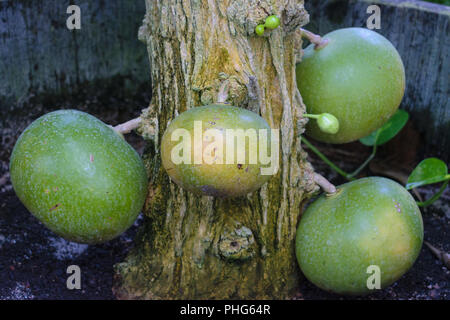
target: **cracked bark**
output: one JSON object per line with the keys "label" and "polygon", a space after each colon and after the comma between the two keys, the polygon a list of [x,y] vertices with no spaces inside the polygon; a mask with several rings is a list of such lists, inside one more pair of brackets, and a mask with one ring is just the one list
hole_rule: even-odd
{"label": "cracked bark", "polygon": [[[147,12],[138,37],[147,44],[150,60],[153,89],[152,102],[142,115],[141,134],[148,142],[144,157],[150,180],[149,193],[144,209],[146,219],[137,237],[135,247],[124,262],[117,265],[113,292],[120,299],[175,299],[286,298],[298,285],[299,271],[295,257],[294,242],[298,217],[303,203],[318,189],[314,182],[314,173],[300,144],[300,136],[307,120],[302,118],[305,109],[295,82],[295,63],[301,47],[300,27],[307,23],[308,15],[304,9],[302,0],[228,0],[224,1],[176,0],[164,1],[146,0]],[[280,129],[280,168],[277,174],[258,191],[241,198],[225,199],[197,196],[183,190],[170,181],[161,164],[159,151],[161,138],[170,120],[189,108],[215,102],[222,81],[228,81],[229,96],[227,101],[234,105],[252,110],[267,120],[271,127]],[[279,28],[265,33],[263,37],[256,36],[254,29],[270,14],[277,14],[283,22]]]}

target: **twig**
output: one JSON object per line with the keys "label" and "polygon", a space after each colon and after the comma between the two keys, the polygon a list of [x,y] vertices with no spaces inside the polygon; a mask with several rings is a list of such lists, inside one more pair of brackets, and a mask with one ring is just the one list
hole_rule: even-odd
{"label": "twig", "polygon": [[336,193],[337,190],[336,187],[325,178],[319,174],[318,173],[314,173],[314,179],[315,183],[321,187],[326,193],[331,194]]}
{"label": "twig", "polygon": [[450,269],[450,254],[448,253],[446,253],[438,249],[425,240],[424,242],[435,256],[442,262],[443,262],[445,266],[449,269]]}
{"label": "twig", "polygon": [[301,36],[307,39],[313,44],[315,45],[313,49],[318,50],[323,48],[329,43],[329,39],[325,39],[309,31],[302,28],[300,28],[301,34]]}
{"label": "twig", "polygon": [[113,127],[114,130],[122,134],[126,134],[139,127],[141,123],[142,119],[139,117],[134,119],[133,119],[126,122]]}

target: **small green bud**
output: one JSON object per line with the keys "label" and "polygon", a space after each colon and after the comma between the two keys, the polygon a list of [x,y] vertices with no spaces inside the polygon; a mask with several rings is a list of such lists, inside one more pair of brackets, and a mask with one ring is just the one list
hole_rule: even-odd
{"label": "small green bud", "polygon": [[322,115],[321,113],[317,119],[317,123],[321,131],[331,134],[336,134],[339,130],[339,121],[334,115],[327,113],[323,113]]}
{"label": "small green bud", "polygon": [[264,26],[270,29],[276,29],[280,24],[280,20],[276,15],[272,15],[268,17],[267,17],[265,21],[265,25]]}
{"label": "small green bud", "polygon": [[257,27],[255,29],[255,33],[259,36],[263,36],[264,34],[265,29],[264,25],[260,24],[261,25],[257,25]]}

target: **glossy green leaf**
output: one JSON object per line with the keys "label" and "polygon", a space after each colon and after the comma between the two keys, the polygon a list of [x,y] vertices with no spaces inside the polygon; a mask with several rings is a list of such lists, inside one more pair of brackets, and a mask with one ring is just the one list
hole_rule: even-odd
{"label": "glossy green leaf", "polygon": [[[399,109],[382,127],[376,130],[369,135],[359,140],[361,143],[367,146],[382,145],[386,143],[396,136],[406,124],[409,118],[409,115],[407,111]],[[378,140],[377,138],[377,134],[379,131]]]}
{"label": "glossy green leaf", "polygon": [[429,184],[445,181],[450,179],[450,175],[448,175],[448,169],[446,164],[441,160],[437,158],[427,158],[420,162],[417,166],[413,171],[409,177],[406,185],[406,189],[410,190],[410,189]]}

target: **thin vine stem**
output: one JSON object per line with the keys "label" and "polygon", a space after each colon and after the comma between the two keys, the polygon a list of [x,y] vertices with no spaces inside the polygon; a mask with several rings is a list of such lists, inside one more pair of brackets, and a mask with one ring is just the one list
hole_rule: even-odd
{"label": "thin vine stem", "polygon": [[[346,172],[340,168],[329,159],[313,145],[308,141],[305,137],[301,136],[301,141],[306,144],[309,148],[335,171],[342,176],[348,180],[351,181],[355,180],[355,176],[356,176],[372,161],[376,154],[377,150],[377,144],[375,143],[373,146],[372,152],[368,158],[354,171],[351,173]],[[377,141],[380,133],[378,130],[375,140],[375,142]]]}
{"label": "thin vine stem", "polygon": [[334,170],[339,174],[347,179],[351,180],[355,180],[349,177],[348,178],[349,174],[341,169],[330,160],[321,152],[305,138],[301,135],[301,141],[307,145],[310,149]]}
{"label": "thin vine stem", "polygon": [[362,165],[353,172],[347,176],[350,178],[352,178],[356,176],[372,161],[376,154],[377,150],[377,146],[378,146],[376,142],[378,141],[379,136],[381,132],[381,130],[378,130],[375,139],[375,143],[374,143],[371,155],[366,159]]}
{"label": "thin vine stem", "polygon": [[446,188],[449,183],[450,180],[446,180],[448,181],[445,181],[439,190],[434,196],[427,200],[423,202],[417,202],[417,205],[421,207],[425,207],[432,204],[433,203],[442,195]]}
{"label": "thin vine stem", "polygon": [[[331,167],[335,171],[342,176],[348,180],[351,181],[355,180],[355,176],[356,176],[372,161],[376,154],[377,150],[377,142],[381,131],[379,130],[377,133],[371,154],[356,170],[351,173],[346,172],[340,168],[329,159],[303,136],[300,137],[302,142],[310,149],[321,159]],[[447,179],[442,185],[438,192],[429,199],[422,202],[416,201],[417,205],[421,207],[425,207],[430,205],[436,201],[442,195],[450,181],[450,174],[448,174],[444,177]]]}

